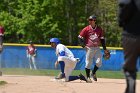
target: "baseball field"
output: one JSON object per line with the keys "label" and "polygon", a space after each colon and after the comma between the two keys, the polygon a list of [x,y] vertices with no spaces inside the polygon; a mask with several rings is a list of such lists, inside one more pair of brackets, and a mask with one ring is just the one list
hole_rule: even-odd
{"label": "baseball field", "polygon": [[[126,86],[124,77],[123,76],[122,72],[106,71],[99,71],[97,75],[99,77],[97,82],[89,83],[87,83],[83,81],[78,80],[70,82],[65,82],[62,80],[55,80],[54,77],[58,72],[59,71],[45,70],[37,70],[19,69],[2,69],[4,75],[0,76],[0,81],[5,81],[8,83],[0,85],[0,93],[124,93],[125,86]],[[138,72],[138,76],[136,93],[140,93],[140,90],[138,89],[140,86],[139,74]],[[74,75],[80,73],[77,71],[72,74]],[[81,72],[84,74],[85,74],[83,71],[79,71]],[[117,79],[115,79],[115,77],[116,75]],[[102,74],[104,73],[105,75]],[[110,77],[107,77],[108,76]]]}

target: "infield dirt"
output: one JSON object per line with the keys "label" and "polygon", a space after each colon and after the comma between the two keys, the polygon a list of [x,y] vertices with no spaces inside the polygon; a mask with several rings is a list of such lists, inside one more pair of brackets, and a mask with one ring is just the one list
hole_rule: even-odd
{"label": "infield dirt", "polygon": [[[45,76],[33,76],[15,75],[2,75],[4,76],[0,76],[0,81],[4,81],[8,82],[8,84],[0,86],[0,93],[124,93],[125,87],[125,79],[108,79],[98,78],[98,81],[96,82],[93,81],[93,83],[87,83],[83,81],[78,80],[70,82],[65,82],[61,80],[57,81],[53,79],[55,77]],[[137,92],[135,93],[140,93],[140,89],[138,92],[138,88],[140,87],[140,80],[137,80]]]}

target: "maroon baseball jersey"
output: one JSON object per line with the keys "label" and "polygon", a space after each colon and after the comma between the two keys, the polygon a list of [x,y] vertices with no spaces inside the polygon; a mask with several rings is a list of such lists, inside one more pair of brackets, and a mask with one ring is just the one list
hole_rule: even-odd
{"label": "maroon baseball jersey", "polygon": [[92,25],[89,25],[87,26],[81,31],[79,36],[85,39],[85,42],[86,46],[91,47],[98,47],[100,44],[100,39],[104,39],[103,32],[103,30],[98,26],[97,25],[94,29],[90,26]]}
{"label": "maroon baseball jersey", "polygon": [[33,45],[29,45],[27,48],[28,54],[32,55],[35,54],[36,49],[35,48]]}
{"label": "maroon baseball jersey", "polygon": [[4,35],[4,29],[1,25],[0,28],[0,35]]}

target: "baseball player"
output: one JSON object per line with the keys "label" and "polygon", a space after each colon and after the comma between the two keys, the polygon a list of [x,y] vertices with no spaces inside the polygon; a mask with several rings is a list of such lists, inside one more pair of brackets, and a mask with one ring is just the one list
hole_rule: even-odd
{"label": "baseball player", "polygon": [[140,57],[140,23],[140,0],[118,0],[119,9],[118,13],[118,20],[119,26],[123,28],[122,35],[122,45],[124,52],[124,61],[123,69],[126,81],[126,88],[124,93],[136,93],[137,84],[136,83],[138,68],[137,70],[137,65],[139,61],[138,60]]}
{"label": "baseball player", "polygon": [[2,25],[0,25],[0,54],[2,51],[3,47],[3,43],[4,31],[4,27],[3,29]]}
{"label": "baseball player", "polygon": [[51,47],[55,48],[56,50],[56,56],[58,57],[56,63],[55,61],[55,66],[56,68],[59,63],[60,62],[64,62],[65,66],[64,65],[65,80],[66,82],[75,80],[79,79],[82,80],[87,81],[85,77],[81,74],[78,76],[70,76],[76,65],[79,60],[78,58],[74,58],[74,57],[73,53],[65,46],[66,45],[60,44],[60,40],[57,38],[51,38],[50,41]]}
{"label": "baseball player", "polygon": [[32,64],[35,70],[37,69],[35,62],[36,52],[37,50],[34,45],[32,41],[30,41],[30,45],[28,46],[26,51],[27,55],[28,60],[29,58],[29,64],[31,70],[32,68]]}
{"label": "baseball player", "polygon": [[100,66],[101,68],[102,62],[102,56],[99,45],[100,45],[101,42],[102,45],[105,53],[108,53],[108,49],[107,51],[104,37],[104,32],[101,27],[97,26],[96,23],[96,17],[97,16],[93,15],[88,18],[89,24],[89,25],[84,28],[83,28],[78,37],[79,39],[80,45],[84,48],[86,49],[86,58],[85,63],[86,61],[85,69],[88,82],[90,83],[93,81],[90,78],[90,72],[91,66],[93,62],[93,58],[96,63],[93,70],[92,71],[93,80],[96,81],[97,81],[96,72],[97,71]]}

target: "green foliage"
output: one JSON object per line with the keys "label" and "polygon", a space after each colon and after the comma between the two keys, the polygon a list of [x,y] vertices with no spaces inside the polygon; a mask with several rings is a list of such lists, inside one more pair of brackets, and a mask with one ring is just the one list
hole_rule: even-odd
{"label": "green foliage", "polygon": [[87,25],[88,25],[87,19],[89,15],[96,14],[98,19],[98,23],[105,31],[107,46],[121,46],[120,42],[121,38],[120,30],[122,30],[118,27],[117,18],[117,1],[111,0],[1,0],[0,7],[0,24],[2,24],[6,30],[5,35],[5,42],[12,43],[27,43],[31,38],[35,43],[44,44],[48,44],[50,38],[54,37],[58,37],[64,44],[69,45],[78,45],[78,35],[81,29]]}

